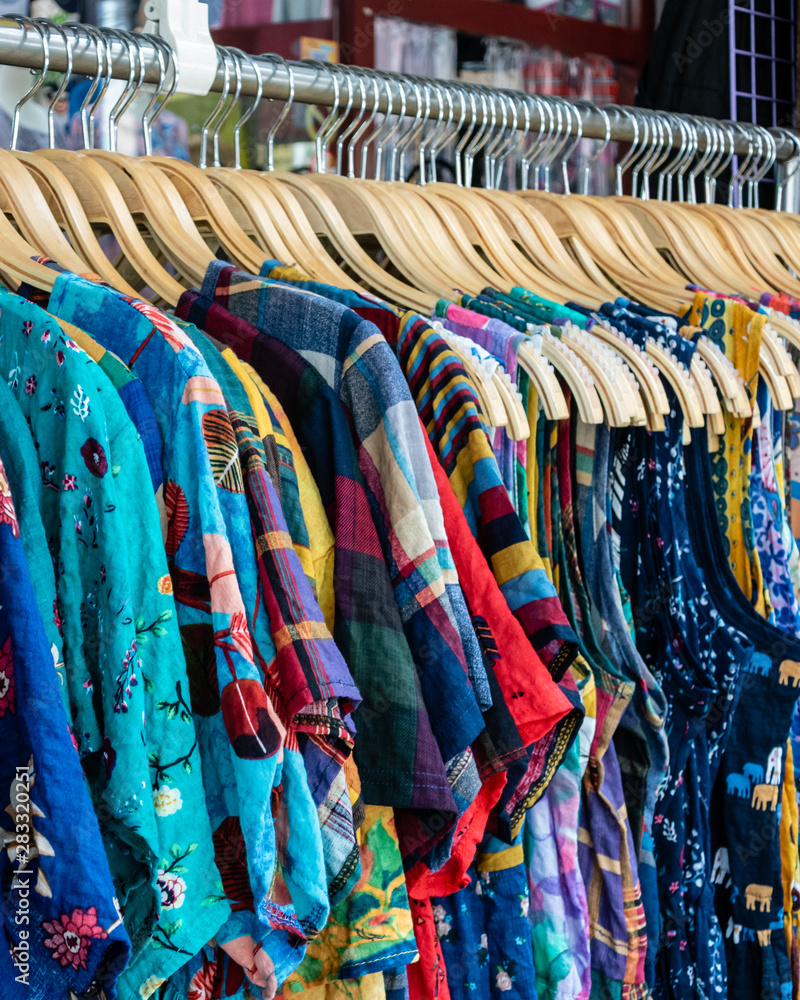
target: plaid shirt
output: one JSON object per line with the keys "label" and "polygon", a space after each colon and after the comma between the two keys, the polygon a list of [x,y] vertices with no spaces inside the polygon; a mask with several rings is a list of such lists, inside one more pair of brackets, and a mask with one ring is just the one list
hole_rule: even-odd
{"label": "plaid shirt", "polygon": [[609,676],[602,669],[596,669],[598,712],[598,726],[589,766],[585,776],[579,834],[579,859],[585,885],[589,911],[593,979],[610,981],[611,985],[622,983],[628,989],[622,994],[631,998],[647,996],[644,985],[644,965],[647,948],[647,936],[636,852],[624,798],[622,777],[612,736],[635,688],[633,683]]}
{"label": "plaid shirt", "polygon": [[[363,292],[357,292],[314,281],[293,266],[280,264],[275,261],[267,261],[261,268],[261,276],[286,283],[321,295],[328,299],[346,306],[363,319],[375,325],[394,349],[397,345],[402,314],[400,310]],[[467,661],[469,676],[481,709],[485,710],[491,706],[491,696],[489,680],[483,662],[481,652],[460,587],[456,583],[447,586],[450,602],[454,612]],[[423,461],[414,471],[426,483],[428,471]],[[426,514],[434,539],[439,523]],[[445,552],[440,549],[440,556]],[[448,568],[442,563],[443,569]]]}
{"label": "plaid shirt", "polygon": [[221,263],[211,263],[200,293],[239,317],[277,337],[311,362],[338,394],[349,415],[358,444],[358,460],[367,483],[373,508],[384,521],[384,555],[391,561],[393,585],[409,643],[416,662],[433,729],[445,761],[466,749],[484,726],[476,695],[467,681],[467,658],[450,592],[460,595],[458,580],[444,530],[441,509],[414,404],[393,352],[377,329],[348,308],[314,294],[287,285],[253,277]]}
{"label": "plaid shirt", "polygon": [[445,827],[454,824],[456,809],[440,751],[434,739],[398,610],[348,423],[339,399],[319,373],[295,351],[195,293],[185,293],[178,307],[178,314],[202,326],[214,339],[227,345],[269,382],[301,443],[333,526],[336,546],[334,566],[336,621],[334,634],[360,688],[363,702],[355,714],[357,729],[354,749],[366,804],[395,807],[401,850],[408,855],[436,842],[442,834],[428,823],[433,813],[442,817]]}
{"label": "plaid shirt", "polygon": [[[508,604],[536,650],[530,656],[539,663],[537,645],[549,652],[561,640],[556,656],[549,661],[550,673],[574,659],[576,639],[567,624],[557,596],[508,496],[466,373],[444,339],[423,321],[405,322],[398,351],[424,424],[461,505]],[[578,693],[571,687],[562,690],[573,709],[551,719],[551,725],[526,734],[532,748],[527,768],[514,765],[500,804],[513,830],[519,829],[526,808],[539,798],[580,727],[583,713]],[[555,684],[546,675],[540,683]]]}

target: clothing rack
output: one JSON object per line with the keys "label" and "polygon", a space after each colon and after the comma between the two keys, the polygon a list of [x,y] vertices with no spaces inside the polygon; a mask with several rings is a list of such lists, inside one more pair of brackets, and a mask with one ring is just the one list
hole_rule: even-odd
{"label": "clothing rack", "polygon": [[[446,113],[446,104],[456,99],[466,86],[447,81],[435,81],[376,71],[337,66],[338,83],[325,63],[288,61],[277,55],[245,56],[241,61],[241,96],[253,96],[257,93],[260,71],[262,97],[287,100],[291,94],[295,102],[331,107],[349,102],[353,110],[361,110],[362,100],[358,82],[378,80],[378,112],[414,116],[420,112],[421,95],[425,92],[424,111],[426,120],[435,121]],[[100,66],[100,35],[110,55],[110,78],[127,81],[131,73],[129,46],[120,34],[110,29],[77,27],[68,34],[50,22],[38,22],[47,35],[50,71],[66,72],[69,64],[67,45],[71,47],[71,71],[95,77]],[[559,134],[623,142],[632,142],[640,136],[632,115],[606,115],[585,103],[579,105],[559,99],[559,103],[572,111],[559,126]],[[532,135],[543,126],[540,101],[546,98],[488,87],[474,88],[487,99],[470,102],[465,109],[464,126],[483,124],[491,102],[493,117],[502,94],[503,115],[516,110],[518,127],[529,120]],[[0,21],[0,64],[40,70],[46,60],[41,35],[28,25]],[[789,210],[800,211],[800,139],[786,128],[770,129],[775,142],[775,158],[778,180],[784,191],[783,205]],[[144,66],[139,78],[146,84],[165,84],[159,58],[159,46],[163,63],[164,41],[144,33],[137,35],[137,46]],[[733,150],[737,156],[753,156],[756,143],[761,147],[754,125],[737,122]],[[671,126],[681,118],[691,121],[691,117],[662,112],[647,112],[649,116],[671,123],[663,147],[679,148],[685,141],[685,131]],[[230,70],[225,68],[224,49],[216,45],[217,71],[209,89],[220,94],[230,85]],[[707,148],[707,135],[696,129],[697,152],[701,153]],[[368,110],[374,110],[374,87],[365,88]],[[350,78],[350,93],[340,82]],[[723,127],[723,123],[707,120],[711,126]]]}

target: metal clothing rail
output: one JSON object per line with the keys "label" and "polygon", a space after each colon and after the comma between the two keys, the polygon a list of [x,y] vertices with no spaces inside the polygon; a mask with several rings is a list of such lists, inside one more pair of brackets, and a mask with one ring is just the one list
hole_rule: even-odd
{"label": "metal clothing rail", "polygon": [[[254,96],[258,89],[258,77],[250,60],[257,60],[261,75],[263,98],[287,100],[292,84],[295,102],[332,107],[338,98],[339,106],[352,99],[353,109],[361,108],[361,94],[358,87],[347,97],[335,83],[333,75],[323,64],[289,61],[268,54],[242,59],[242,96]],[[416,116],[420,109],[421,85],[426,84],[424,110],[426,118],[435,120],[447,112],[439,103],[443,97],[452,101],[456,92],[446,81],[430,81],[377,71],[369,71],[371,77],[384,83],[378,91],[378,111]],[[50,70],[64,72],[68,67],[67,44],[71,47],[73,72],[93,76],[97,74],[101,57],[97,39],[78,31],[65,37],[54,27],[47,32]],[[41,70],[44,60],[42,40],[38,32],[27,26],[0,18],[0,64]],[[772,130],[778,168],[786,185],[786,206],[796,207],[800,190],[800,140],[786,129]],[[585,138],[606,139],[610,123],[604,116],[587,106],[570,105],[573,112],[560,128],[560,135],[577,135],[579,128]],[[108,29],[91,28],[95,37],[99,32],[110,44],[110,74],[113,79],[128,80],[131,70],[129,45]],[[531,131],[535,133],[542,124],[537,102],[527,95],[486,87],[481,89],[485,95],[502,94],[505,107],[512,101],[520,124],[529,116]],[[155,85],[162,81],[157,44],[149,34],[137,35],[139,51],[144,64],[143,82]],[[635,124],[628,116],[614,115],[610,124],[610,140],[630,143],[637,137]],[[752,155],[754,147],[751,126],[738,122],[734,150],[737,155]],[[487,110],[485,102],[476,101],[466,108],[464,125],[483,123]],[[217,71],[211,87],[212,92],[222,93],[225,88],[226,67],[217,47]],[[684,139],[678,130],[670,127],[668,142],[677,148]],[[701,132],[697,136],[697,152],[706,150],[707,136]],[[368,87],[367,102],[370,111],[374,106],[373,91]],[[339,67],[340,75],[348,72],[346,67]],[[682,117],[671,114],[665,121]],[[664,113],[648,112],[656,117]]]}

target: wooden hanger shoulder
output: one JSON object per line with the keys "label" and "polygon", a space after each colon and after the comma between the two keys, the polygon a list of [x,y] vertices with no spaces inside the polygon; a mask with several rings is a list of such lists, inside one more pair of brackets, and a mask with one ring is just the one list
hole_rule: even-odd
{"label": "wooden hanger shoulder", "polygon": [[32,245],[39,248],[42,254],[50,257],[72,272],[91,270],[85,261],[81,259],[67,241],[46,200],[34,179],[12,152],[0,149],[0,210],[13,217],[25,239]]}
{"label": "wooden hanger shoulder", "polygon": [[185,161],[170,157],[154,157],[148,157],[146,162],[169,178],[195,223],[205,222],[218,242],[239,267],[251,273],[257,273],[262,263],[261,254],[257,247],[248,237],[213,183],[207,172]]}
{"label": "wooden hanger shoulder", "polygon": [[91,157],[56,149],[45,149],[37,152],[35,156],[46,158],[54,162],[69,180],[91,222],[105,225],[110,229],[120,246],[122,252],[144,283],[151,287],[160,299],[172,305],[176,305],[184,289],[164,268],[148,248],[130,211],[119,189],[102,165]]}
{"label": "wooden hanger shoulder", "polygon": [[411,307],[428,316],[433,311],[439,296],[421,291],[413,285],[408,284],[388,273],[375,262],[363,249],[354,237],[353,232],[338,210],[338,205],[322,187],[299,175],[288,173],[276,173],[269,178],[289,187],[299,200],[315,232],[326,235],[342,257],[343,261],[371,288],[389,301],[405,308]]}
{"label": "wooden hanger shoulder", "polygon": [[257,188],[266,190],[265,203],[272,213],[280,208],[280,215],[273,215],[273,220],[290,247],[294,247],[293,236],[297,236],[307,249],[304,251],[297,251],[297,258],[303,257],[313,262],[322,262],[330,284],[356,291],[362,291],[363,287],[348,274],[327,251],[312,226],[293,190],[287,184],[282,184],[267,172],[245,171]]}
{"label": "wooden hanger shoulder", "polygon": [[108,173],[119,189],[133,214],[141,216],[161,249],[179,273],[191,284],[200,284],[210,263],[216,258],[204,241],[178,192],[168,178],[142,158],[128,157],[104,150],[86,150],[82,156],[88,159],[96,159]]}
{"label": "wooden hanger shoulder", "polygon": [[352,235],[369,236],[375,238],[393,266],[408,281],[427,294],[438,297],[452,289],[452,279],[446,274],[447,262],[446,257],[436,266],[426,254],[419,241],[414,239],[415,221],[412,217],[399,215],[396,205],[387,207],[385,200],[367,184],[329,174],[313,174],[304,178],[308,185],[320,188],[334,200]]}
{"label": "wooden hanger shoulder", "polygon": [[603,408],[596,388],[579,367],[582,363],[571,349],[548,332],[542,338],[541,350],[543,355],[561,375],[569,387],[583,423],[598,424],[603,422]]}
{"label": "wooden hanger shoulder", "polygon": [[547,419],[554,421],[565,419],[569,416],[569,409],[552,365],[545,357],[527,341],[518,348],[517,360],[520,367],[525,371],[537,392]]}
{"label": "wooden hanger shoulder", "polygon": [[506,430],[509,439],[516,441],[527,441],[530,437],[531,431],[526,412],[521,400],[518,396],[516,390],[507,380],[507,375],[502,368],[493,374],[494,383],[503,402],[508,418]]}
{"label": "wooden hanger shoulder", "polygon": [[477,193],[491,203],[510,237],[531,257],[532,261],[565,289],[571,289],[573,296],[589,306],[596,308],[616,294],[614,286],[604,278],[599,286],[575,262],[564,249],[555,232],[536,211],[532,204],[507,192],[479,189]]}
{"label": "wooden hanger shoulder", "polygon": [[57,222],[67,233],[81,260],[86,262],[85,270],[95,273],[111,286],[128,295],[134,296],[138,293],[130,286],[113,266],[100,245],[80,200],[67,177],[52,160],[26,152],[13,152],[15,156],[39,186],[51,207]]}

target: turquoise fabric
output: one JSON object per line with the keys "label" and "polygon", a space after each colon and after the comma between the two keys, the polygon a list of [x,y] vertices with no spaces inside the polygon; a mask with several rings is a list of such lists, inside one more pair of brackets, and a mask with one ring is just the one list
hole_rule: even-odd
{"label": "turquoise fabric", "polygon": [[288,899],[272,899],[277,844],[267,791],[280,784],[285,734],[267,690],[275,651],[259,597],[255,556],[235,439],[219,385],[187,335],[157,309],[74,275],[58,274],[49,304],[50,310],[89,333],[118,356],[139,376],[159,421],[163,444],[166,550],[175,591],[179,625],[187,656],[192,709],[198,734],[207,801],[221,882],[215,899],[228,899],[232,911],[216,939],[235,948],[247,936],[264,945],[250,964],[282,981],[304,956],[305,934]]}
{"label": "turquoise fabric", "polygon": [[189,688],[157,509],[140,498],[152,489],[146,459],[136,430],[105,373],[62,331],[53,317],[15,295],[0,289],[0,366],[32,431],[42,477],[41,515],[53,559],[63,635],[65,674],[76,741],[100,821],[106,852],[134,951],[122,981],[129,989],[167,977],[220,928],[227,915],[227,903],[215,899],[214,855],[193,718],[185,708]]}
{"label": "turquoise fabric", "polygon": [[0,461],[0,665],[0,845],[0,981],[4,1000],[31,998],[66,1000],[74,996],[116,998],[116,980],[130,953],[130,942],[122,925],[97,822],[71,740],[46,637],[33,592],[13,499]]}

